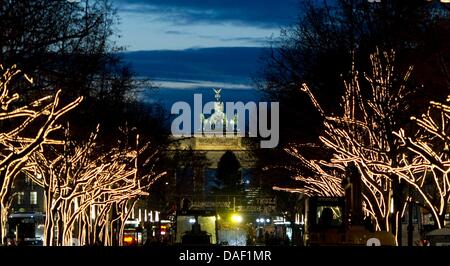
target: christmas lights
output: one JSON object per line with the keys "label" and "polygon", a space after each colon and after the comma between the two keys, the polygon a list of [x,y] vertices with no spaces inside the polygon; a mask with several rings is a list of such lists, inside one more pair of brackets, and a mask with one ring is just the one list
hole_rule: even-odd
{"label": "christmas lights", "polygon": [[[395,231],[399,210],[403,209],[404,202],[398,202],[396,206],[391,199],[394,193],[393,182],[398,182],[398,177],[391,171],[386,171],[386,165],[395,168],[398,163],[397,147],[399,142],[393,133],[396,120],[396,112],[400,112],[405,98],[408,94],[405,84],[411,74],[412,68],[408,69],[401,82],[397,85],[394,66],[395,53],[392,51],[381,53],[378,50],[370,56],[372,71],[368,74],[364,74],[364,83],[360,81],[361,77],[353,62],[351,70],[351,79],[344,82],[344,93],[340,105],[341,109],[336,114],[328,115],[305,83],[299,88],[308,95],[313,105],[323,119],[324,132],[320,137],[321,142],[329,149],[333,151],[332,158],[326,161],[308,160],[301,156],[299,150],[292,144],[286,151],[299,160],[301,165],[312,171],[313,175],[307,176],[293,174],[294,178],[302,182],[301,188],[289,189],[283,189],[292,192],[301,192],[307,195],[324,196],[343,196],[343,190],[341,186],[343,179],[348,175],[347,171],[354,166],[362,184],[362,193],[364,214],[371,216],[377,230],[390,231],[393,227]],[[362,92],[362,84],[366,85],[367,91]],[[390,219],[392,214],[397,219]],[[395,213],[390,213],[392,208]]]}
{"label": "christmas lights", "polygon": [[399,176],[400,179],[406,181],[408,185],[414,189],[418,195],[418,203],[422,205],[431,213],[436,226],[441,229],[444,225],[444,220],[450,198],[450,178],[449,180],[450,166],[449,151],[448,147],[450,139],[449,132],[450,106],[439,102],[431,101],[426,113],[419,118],[413,116],[411,120],[415,121],[419,128],[412,136],[407,136],[403,128],[394,134],[400,139],[400,147],[404,147],[408,150],[403,152],[398,167],[385,166],[385,170]]}
{"label": "christmas lights", "polygon": [[[74,108],[82,101],[82,96],[63,106],[59,101],[61,93],[60,89],[54,96],[46,96],[25,105],[21,105],[19,92],[11,94],[10,89],[14,84],[17,79],[23,78],[25,85],[32,85],[33,79],[25,74],[15,65],[9,68],[5,68],[0,64],[0,69],[2,72],[0,79],[0,121],[2,124],[0,131],[0,171],[1,189],[0,193],[1,223],[1,235],[6,237],[6,224],[10,206],[13,199],[11,188],[16,176],[26,164],[29,156],[45,144],[56,144],[60,142],[49,137],[49,134],[59,129],[61,126],[56,123],[60,117]],[[3,245],[5,240],[7,238],[2,238]]]}
{"label": "christmas lights", "polygon": [[[136,136],[135,150],[129,147],[121,148],[117,145],[105,151],[103,147],[97,143],[98,127],[97,131],[93,133],[87,142],[78,144],[71,142],[67,137],[63,149],[49,149],[37,152],[30,158],[31,162],[27,172],[32,180],[43,187],[45,192],[45,202],[47,215],[45,230],[45,245],[71,245],[73,238],[77,238],[79,245],[93,245],[98,242],[107,245],[113,245],[115,237],[122,244],[124,226],[137,199],[141,196],[147,196],[149,187],[166,172],[156,173],[152,168],[144,175],[138,174],[142,154],[150,147],[149,143],[139,148],[138,136]],[[156,156],[157,150],[146,160],[147,165]],[[38,181],[34,172],[39,172],[42,178]],[[58,235],[54,236],[56,224],[58,228]],[[119,229],[117,234],[114,229],[117,224]]]}

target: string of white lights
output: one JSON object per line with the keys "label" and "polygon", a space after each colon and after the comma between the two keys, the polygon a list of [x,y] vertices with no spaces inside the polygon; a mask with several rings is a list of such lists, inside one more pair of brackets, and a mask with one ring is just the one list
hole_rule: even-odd
{"label": "string of white lights", "polygon": [[[0,79],[0,121],[7,122],[3,124],[12,126],[2,126],[0,132],[0,144],[2,147],[0,154],[0,165],[1,185],[0,198],[1,218],[1,235],[6,236],[6,223],[11,203],[13,199],[12,187],[14,180],[17,175],[27,163],[28,157],[45,144],[58,144],[60,142],[49,137],[49,134],[59,129],[60,125],[56,124],[60,117],[80,104],[82,96],[65,105],[61,105],[59,101],[62,90],[58,90],[55,95],[45,96],[27,104],[23,104],[19,101],[21,98],[19,93],[11,93],[10,88],[14,87],[15,81],[23,78],[24,83],[20,84],[25,87],[33,84],[33,80],[14,65],[7,69],[0,64],[0,70],[2,73]],[[5,241],[4,237],[1,241]]]}

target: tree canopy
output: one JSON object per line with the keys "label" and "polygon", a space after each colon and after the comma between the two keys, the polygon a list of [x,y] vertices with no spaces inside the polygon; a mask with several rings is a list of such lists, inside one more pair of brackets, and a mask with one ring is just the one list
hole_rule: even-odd
{"label": "tree canopy", "polygon": [[241,174],[240,170],[241,166],[239,160],[233,152],[228,150],[223,154],[218,163],[217,169],[217,173],[216,177],[218,181],[218,189],[220,193],[227,194],[233,194],[237,195],[243,192],[243,188]]}

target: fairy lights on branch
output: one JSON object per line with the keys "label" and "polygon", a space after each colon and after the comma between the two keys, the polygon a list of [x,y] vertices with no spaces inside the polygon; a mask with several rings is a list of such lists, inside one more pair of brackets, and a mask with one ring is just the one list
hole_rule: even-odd
{"label": "fairy lights on branch", "polygon": [[[11,93],[15,80],[22,78],[26,85],[31,85],[34,80],[24,74],[15,66],[6,69],[0,66],[2,73],[0,84],[0,179],[2,187],[0,192],[2,237],[6,235],[6,223],[10,205],[14,197],[11,189],[15,177],[21,171],[44,190],[44,200],[46,215],[44,230],[44,245],[72,245],[73,239],[77,239],[81,245],[90,245],[100,242],[106,245],[121,244],[125,222],[139,197],[147,196],[150,186],[166,172],[156,172],[154,165],[158,158],[158,152],[149,143],[139,144],[139,135],[135,134],[133,144],[126,141],[105,147],[99,144],[97,138],[99,129],[92,133],[88,140],[78,143],[72,141],[67,125],[63,140],[52,139],[49,135],[62,127],[57,123],[61,116],[73,109],[82,101],[82,96],[65,105],[60,103],[61,90],[53,96],[46,96],[24,105],[19,93]],[[126,127],[123,131],[125,141],[133,137]]]}
{"label": "fairy lights on branch", "polygon": [[[61,128],[57,123],[60,117],[74,108],[82,101],[82,96],[65,105],[60,104],[60,90],[53,96],[46,96],[26,104],[21,104],[19,92],[11,93],[11,89],[17,80],[23,78],[24,83],[28,86],[33,84],[33,80],[14,65],[10,68],[6,68],[0,65],[0,70],[2,73],[0,79],[0,122],[2,125],[0,128],[0,175],[1,189],[0,193],[1,223],[1,235],[6,236],[6,224],[10,206],[13,198],[11,188],[16,176],[26,164],[29,156],[32,154],[44,144],[56,144],[60,142],[49,137],[49,134]],[[2,242],[6,239],[2,237]]]}
{"label": "fairy lights on branch", "polygon": [[298,148],[293,145],[290,147],[285,149],[285,151],[297,159],[298,159],[302,167],[311,174],[308,175],[304,173],[306,171],[301,171],[300,168],[292,167],[285,167],[285,169],[289,170],[294,180],[299,181],[302,187],[290,188],[276,186],[272,188],[275,190],[285,191],[293,193],[302,193],[308,196],[339,197],[345,195],[342,186],[341,187],[342,179],[339,169],[323,161],[313,160],[308,160],[300,154]]}
{"label": "fairy lights on branch", "polygon": [[[441,229],[444,225],[444,220],[450,198],[450,163],[449,154],[450,105],[432,101],[426,113],[419,118],[413,116],[412,119],[418,125],[419,129],[413,136],[408,136],[402,128],[394,134],[400,139],[400,146],[407,149],[402,153],[400,162],[397,167],[390,167],[386,166],[386,170],[398,175],[401,179],[407,182],[410,187],[412,187],[418,196],[416,200],[424,206],[431,214],[436,226]],[[414,199],[409,198],[410,201]]]}
{"label": "fairy lights on branch", "polygon": [[299,160],[302,166],[312,170],[313,175],[305,176],[294,175],[294,178],[303,182],[302,188],[290,189],[291,192],[302,192],[308,195],[322,196],[327,195],[343,195],[343,190],[341,185],[351,164],[355,166],[362,182],[363,206],[365,214],[371,216],[378,230],[389,231],[397,225],[392,223],[391,212],[393,208],[395,216],[403,207],[400,202],[393,203],[393,182],[399,179],[390,171],[386,171],[385,166],[396,167],[398,162],[398,157],[396,149],[398,140],[393,133],[396,123],[397,113],[402,111],[404,99],[408,94],[405,84],[409,78],[412,68],[410,68],[402,78],[401,82],[396,82],[396,72],[394,68],[395,53],[391,51],[382,53],[377,50],[370,58],[372,68],[371,72],[363,75],[364,82],[353,64],[351,70],[351,78],[344,82],[344,94],[341,101],[339,115],[330,115],[325,112],[317,99],[305,83],[301,86],[301,90],[309,96],[314,107],[323,117],[324,133],[319,137],[324,146],[334,152],[332,158],[326,162],[314,160],[306,160],[293,145],[286,151]]}
{"label": "fairy lights on branch", "polygon": [[[30,158],[32,167],[28,167],[27,173],[35,182],[43,187],[46,195],[45,201],[47,217],[45,229],[45,245],[71,245],[72,238],[78,238],[80,245],[92,245],[99,242],[105,245],[113,245],[115,237],[121,244],[125,222],[136,201],[139,197],[148,195],[148,190],[153,183],[166,173],[156,173],[151,166],[144,176],[138,169],[153,163],[157,158],[157,151],[150,151],[151,155],[143,155],[148,153],[151,146],[147,143],[141,147],[138,143],[139,138],[137,134],[135,145],[131,147],[118,144],[111,148],[106,149],[97,143],[98,127],[87,142],[78,144],[70,142],[68,133],[63,149],[49,149],[38,152]],[[34,172],[39,172],[42,177],[40,181],[35,178]],[[58,235],[54,237],[55,225],[58,225]],[[118,225],[120,229],[118,235],[114,229]],[[127,130],[126,138],[130,136]]]}

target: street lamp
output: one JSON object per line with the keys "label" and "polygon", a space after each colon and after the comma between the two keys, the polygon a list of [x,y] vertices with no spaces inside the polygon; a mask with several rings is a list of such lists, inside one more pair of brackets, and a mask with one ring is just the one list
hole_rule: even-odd
{"label": "street lamp", "polygon": [[[243,217],[240,214],[234,213],[231,216],[231,221],[235,224],[239,224],[243,221]],[[236,237],[235,242],[236,240],[235,244],[238,245],[239,245],[238,235],[239,234],[235,233],[235,239]],[[239,230],[239,228],[237,225],[236,229]]]}
{"label": "street lamp", "polygon": [[231,221],[238,224],[242,222],[243,221],[243,217],[241,215],[237,214],[233,214],[231,217]]}

